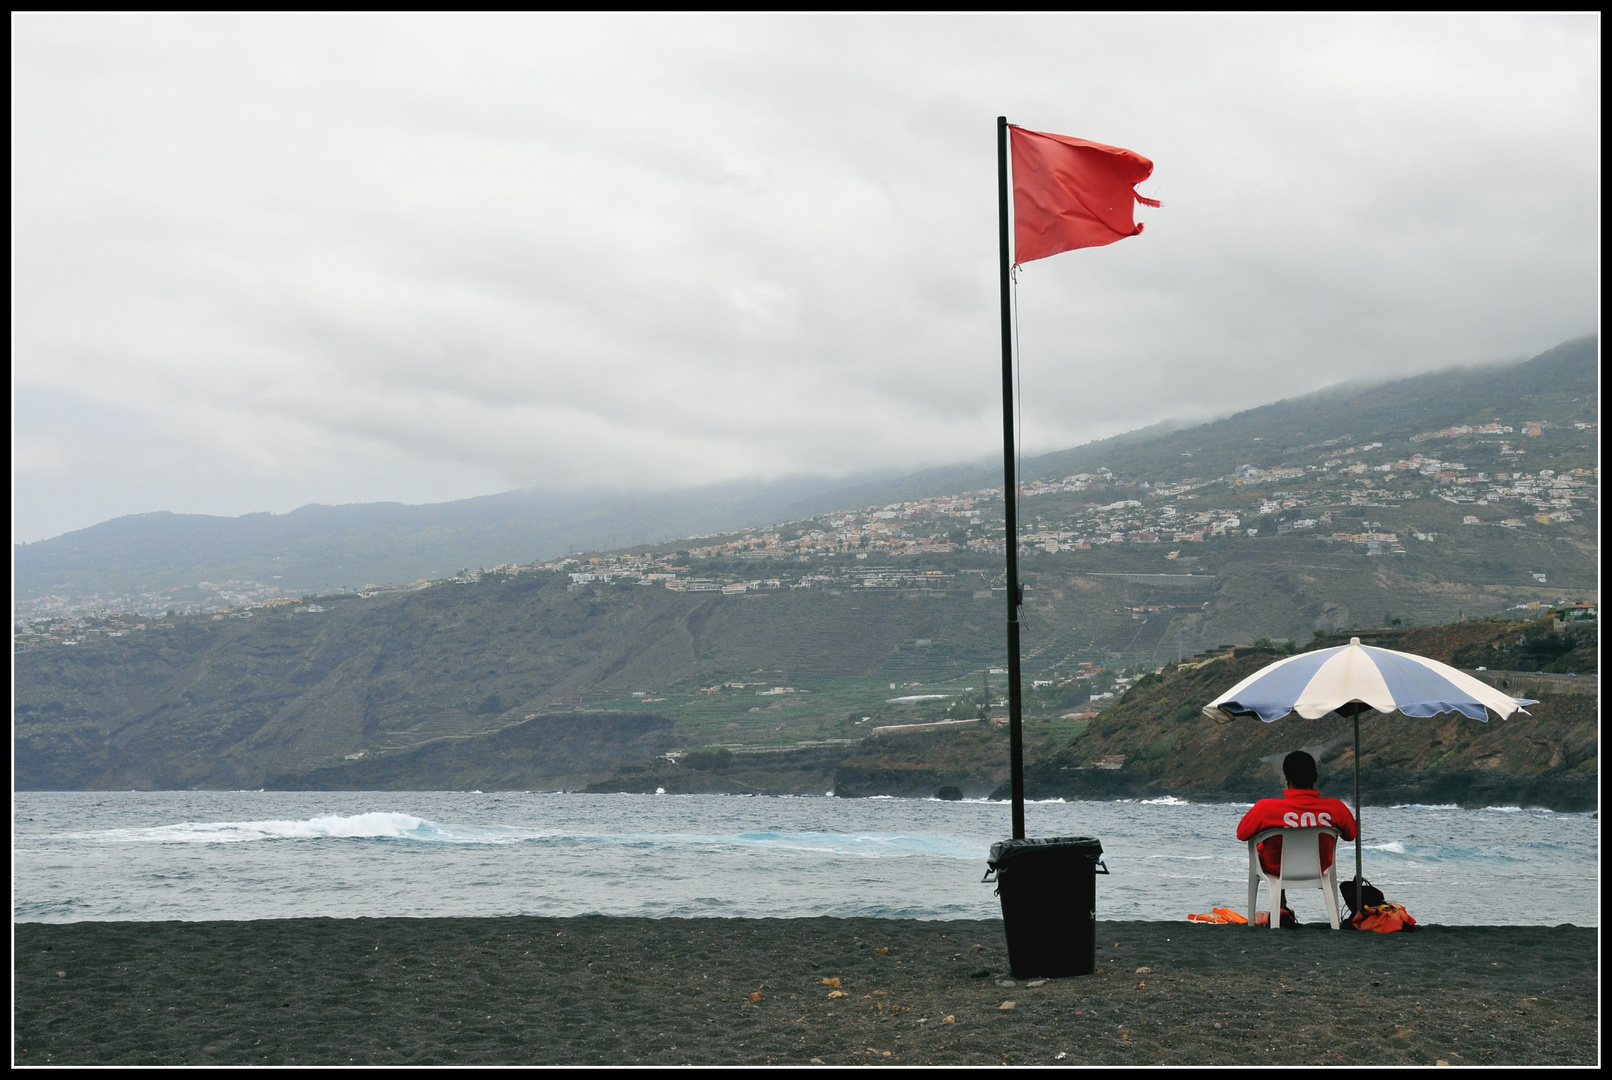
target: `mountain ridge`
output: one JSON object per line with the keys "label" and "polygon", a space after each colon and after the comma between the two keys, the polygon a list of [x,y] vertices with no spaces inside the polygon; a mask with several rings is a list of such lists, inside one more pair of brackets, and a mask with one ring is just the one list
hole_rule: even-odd
{"label": "mountain ridge", "polygon": [[[257,513],[234,518],[156,512],[122,517],[47,540],[13,546],[15,600],[60,593],[72,596],[115,595],[180,588],[205,580],[278,581],[284,595],[445,576],[462,569],[553,558],[567,551],[625,547],[799,519],[829,511],[997,487],[1001,476],[993,462],[938,466],[902,475],[876,473],[860,478],[793,477],[771,482],[743,482],[656,493],[517,491],[434,504],[369,503],[338,506],[311,504],[284,514]],[[1162,479],[1185,460],[1205,475],[1273,461],[1297,442],[1370,435],[1400,423],[1412,412],[1429,424],[1471,422],[1473,410],[1497,399],[1525,407],[1558,405],[1571,394],[1596,394],[1597,337],[1570,340],[1524,362],[1454,368],[1380,383],[1338,385],[1249,409],[1209,423],[1185,426],[1169,421],[1023,461],[1025,481],[1106,467],[1148,480]]]}

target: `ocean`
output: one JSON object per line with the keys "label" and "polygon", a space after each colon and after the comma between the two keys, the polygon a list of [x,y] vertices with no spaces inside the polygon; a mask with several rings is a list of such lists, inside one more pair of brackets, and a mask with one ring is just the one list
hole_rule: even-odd
{"label": "ocean", "polygon": [[[27,792],[14,795],[13,914],[17,922],[540,915],[796,917],[837,916],[940,919],[1000,917],[992,885],[981,883],[989,847],[1010,833],[1009,808],[1002,803],[919,800],[495,792]],[[1365,809],[1365,874],[1424,923],[1598,925],[1599,823],[1595,816],[1522,809],[1408,806]],[[1109,875],[1097,878],[1099,920],[1184,920],[1186,913],[1246,904],[1247,848],[1232,835],[1246,805],[1163,800],[1031,803],[1026,809],[1030,836],[1093,836],[1102,841]],[[1319,891],[1288,894],[1301,922],[1326,919]],[[1353,872],[1353,844],[1340,849],[1340,877]]]}

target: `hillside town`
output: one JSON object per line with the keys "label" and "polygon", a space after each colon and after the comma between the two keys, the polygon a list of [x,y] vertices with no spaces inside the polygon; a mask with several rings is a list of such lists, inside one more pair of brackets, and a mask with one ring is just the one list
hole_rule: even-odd
{"label": "hillside town", "polygon": [[[1395,457],[1380,441],[1338,447],[1335,440],[1309,448],[1314,460],[1261,468],[1250,463],[1214,479],[1159,482],[1119,476],[1107,469],[1027,482],[1021,489],[1019,540],[1022,555],[1055,555],[1116,545],[1172,545],[1164,560],[1188,567],[1194,560],[1187,546],[1211,541],[1244,542],[1292,534],[1308,535],[1321,544],[1350,546],[1366,556],[1403,555],[1408,543],[1450,541],[1452,530],[1495,528],[1514,530],[1562,525],[1596,513],[1599,471],[1586,468],[1488,471],[1421,453]],[[570,574],[573,589],[592,583],[630,582],[682,591],[730,592],[833,585],[856,588],[953,589],[960,574],[981,582],[993,576],[965,560],[950,560],[944,568],[921,566],[924,556],[975,554],[1002,556],[1006,533],[1000,487],[834,513],[718,537],[693,538],[686,549],[572,556],[531,566]],[[1371,512],[1413,506],[1420,499],[1464,509],[1458,526],[1448,510],[1428,510],[1425,525],[1396,531],[1366,517]],[[1513,427],[1496,424],[1420,434],[1413,444],[1460,434],[1509,435]],[[743,564],[765,561],[772,576],[747,576]],[[1508,441],[1496,438],[1495,452],[1507,459],[1517,453]],[[1525,435],[1538,435],[1541,424],[1522,424]],[[1128,496],[1104,501],[1104,494]]]}
{"label": "hillside town", "polygon": [[[1528,443],[1554,425],[1526,420],[1511,424],[1465,425],[1411,435],[1403,454],[1378,441],[1333,440],[1282,450],[1273,464],[1246,464],[1220,476],[1196,478],[1189,453],[1174,478],[1123,476],[1107,468],[1027,481],[1020,486],[1020,553],[1036,559],[1117,547],[1165,546],[1160,571],[1190,574],[1197,545],[1258,543],[1285,536],[1354,550],[1367,557],[1402,557],[1413,543],[1435,545],[1490,529],[1545,532],[1598,515],[1599,479],[1596,468],[1523,469]],[[574,591],[591,585],[630,584],[681,592],[735,594],[818,587],[989,592],[997,582],[1006,535],[1001,488],[995,487],[841,511],[718,536],[694,537],[672,544],[465,570],[450,577],[404,583],[372,583],[358,590],[361,597],[479,580],[485,573],[514,574],[544,571],[566,574]],[[15,603],[14,647],[70,642],[103,622],[105,633],[127,633],[179,615],[238,616],[265,605],[290,603],[299,593],[278,583],[230,580],[133,595],[78,598],[48,595]],[[1463,456],[1477,464],[1437,457],[1428,444],[1464,439]]]}

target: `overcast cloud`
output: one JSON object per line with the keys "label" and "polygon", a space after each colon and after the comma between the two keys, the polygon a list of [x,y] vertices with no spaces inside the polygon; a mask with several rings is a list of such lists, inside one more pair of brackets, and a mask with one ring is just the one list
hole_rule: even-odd
{"label": "overcast cloud", "polygon": [[1526,355],[1598,327],[1600,17],[297,17],[13,16],[13,539],[34,540],[132,511],[283,512],[306,502],[436,501],[521,487],[670,487],[738,477],[841,473],[977,459],[999,449],[994,118],[1129,147],[1156,160],[1144,236],[1027,265],[1019,278],[1027,451],[1052,450],[1162,419],[1210,416],[1336,383]]}

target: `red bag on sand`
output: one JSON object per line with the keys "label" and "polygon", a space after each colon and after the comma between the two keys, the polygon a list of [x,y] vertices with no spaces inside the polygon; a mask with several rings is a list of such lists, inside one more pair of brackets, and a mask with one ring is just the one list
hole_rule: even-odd
{"label": "red bag on sand", "polygon": [[1210,914],[1197,914],[1189,913],[1186,918],[1190,921],[1212,924],[1246,924],[1247,919],[1235,910],[1223,907],[1215,907]]}
{"label": "red bag on sand", "polygon": [[1387,903],[1380,905],[1367,905],[1349,921],[1355,929],[1386,933],[1408,931],[1416,926],[1416,921],[1402,905]]}

